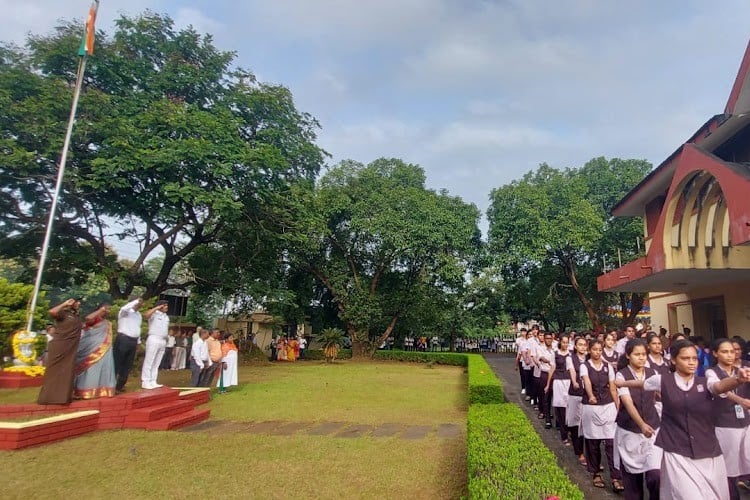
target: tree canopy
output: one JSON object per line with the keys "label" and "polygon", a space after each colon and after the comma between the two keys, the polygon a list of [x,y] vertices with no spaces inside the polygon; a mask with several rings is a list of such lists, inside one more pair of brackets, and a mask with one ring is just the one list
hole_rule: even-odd
{"label": "tree canopy", "polygon": [[[264,207],[297,182],[312,184],[326,155],[314,142],[318,123],[313,117],[296,109],[290,92],[282,86],[259,83],[249,71],[234,67],[234,53],[217,50],[210,35],[201,35],[192,28],[177,30],[171,18],[150,12],[134,17],[120,16],[112,36],[99,32],[96,55],[89,61],[78,113],[46,280],[82,280],[92,268],[104,273],[113,298],[128,296],[136,286],[144,287],[147,296],[191,283],[171,281],[173,268],[200,247],[213,242],[229,221],[257,222]],[[0,220],[0,254],[12,257],[35,256],[41,243],[70,105],[81,25],[65,21],[49,36],[30,36],[25,50],[7,45],[0,50],[0,182],[0,207],[6,215]],[[107,243],[113,236],[139,248],[134,261],[121,260]],[[164,257],[154,279],[147,279],[143,264],[158,252]]]}
{"label": "tree canopy", "polygon": [[396,159],[381,158],[367,165],[348,160],[333,168],[322,177],[314,192],[299,197],[294,216],[295,225],[287,235],[293,249],[289,252],[290,266],[308,271],[330,292],[353,343],[353,348],[364,353],[377,346],[388,337],[399,319],[434,290],[454,290],[463,286],[464,276],[480,245],[477,208],[445,193],[426,189],[424,172],[421,167]]}
{"label": "tree canopy", "polygon": [[[650,163],[640,160],[594,158],[582,167],[559,170],[543,164],[519,180],[493,190],[488,211],[490,248],[512,285],[510,289],[522,295],[515,300],[516,305],[523,304],[544,318],[552,319],[559,325],[568,325],[575,317],[575,311],[570,310],[568,301],[559,299],[569,295],[568,288],[582,305],[592,329],[600,329],[607,299],[596,291],[595,278],[602,270],[602,258],[612,261],[618,254],[627,259],[637,254],[637,238],[643,233],[640,221],[613,218],[610,209],[650,171]],[[643,301],[631,301],[639,311]],[[559,272],[543,269],[553,265]]]}

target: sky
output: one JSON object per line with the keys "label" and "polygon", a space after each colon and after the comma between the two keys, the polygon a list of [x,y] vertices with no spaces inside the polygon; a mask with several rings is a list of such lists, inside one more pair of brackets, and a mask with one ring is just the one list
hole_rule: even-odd
{"label": "sky", "polygon": [[[97,27],[111,32],[112,21],[122,13],[133,15],[148,9],[171,16],[179,28],[191,25],[199,31],[212,34],[218,49],[237,51],[237,64],[254,72],[260,81],[285,85],[292,91],[298,109],[312,114],[322,123],[317,143],[331,155],[330,165],[347,158],[366,163],[380,157],[395,157],[424,167],[429,188],[443,188],[486,211],[491,190],[509,183],[545,162],[556,168],[579,167],[598,156],[645,159],[657,166],[711,116],[722,112],[750,36],[750,3],[745,0],[700,1],[692,0],[566,0],[378,0],[273,0],[259,1],[101,0]],[[90,4],[87,0],[0,0],[1,40],[22,44],[27,33],[47,33],[59,19],[84,18]]]}

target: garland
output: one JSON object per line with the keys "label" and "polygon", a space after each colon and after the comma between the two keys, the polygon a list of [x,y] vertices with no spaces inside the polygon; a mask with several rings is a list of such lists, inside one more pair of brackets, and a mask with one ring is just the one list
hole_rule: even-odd
{"label": "garland", "polygon": [[36,349],[32,349],[32,353],[31,356],[24,356],[20,348],[21,344],[33,344],[36,342],[36,338],[32,337],[24,339],[19,338],[21,333],[28,333],[24,330],[19,330],[13,334],[12,340],[13,356],[26,365],[34,365],[36,361],[37,357]]}

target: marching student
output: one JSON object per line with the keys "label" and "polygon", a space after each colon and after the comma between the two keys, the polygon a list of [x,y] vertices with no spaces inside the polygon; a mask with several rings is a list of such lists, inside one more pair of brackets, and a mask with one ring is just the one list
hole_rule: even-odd
{"label": "marching student", "polygon": [[618,359],[621,355],[615,350],[615,346],[617,341],[617,330],[612,330],[604,336],[603,341],[603,346],[602,359],[612,366],[612,368],[616,370]]}
{"label": "marching student", "polygon": [[[651,500],[659,500],[660,472],[663,450],[655,445],[656,435],[660,422],[655,403],[655,393],[645,391],[641,388],[632,388],[622,387],[617,390],[621,402],[616,421],[614,459],[615,465],[623,475],[624,498],[628,500],[644,500],[644,482]],[[627,341],[625,355],[619,359],[616,381],[633,380],[643,380],[656,374],[655,370],[647,366],[647,343],[638,338]]]}
{"label": "marching student", "polygon": [[[750,401],[741,396],[746,392],[747,386],[743,384],[735,389],[720,395],[715,401],[715,434],[721,448],[727,472],[729,493],[732,500],[739,499],[739,492],[737,482],[741,477],[750,473],[750,415],[747,410],[750,405]],[[718,382],[727,378],[735,377],[736,372],[739,368],[735,366],[735,353],[733,343],[728,339],[718,339],[713,344],[712,353],[713,365],[706,372],[707,385],[710,391]]]}
{"label": "marching student", "polygon": [[727,472],[721,448],[715,434],[714,414],[717,407],[713,396],[736,389],[741,384],[750,380],[750,368],[736,368],[735,375],[715,382],[708,386],[706,378],[695,376],[698,365],[698,350],[690,340],[673,341],[670,347],[670,360],[675,372],[664,376],[657,374],[644,380],[621,381],[617,385],[630,388],[641,387],[647,391],[660,391],[663,407],[661,424],[655,444],[663,449],[660,484],[660,497],[678,500],[691,500],[697,498],[729,500],[729,490],[727,482]]}
{"label": "marching student", "polygon": [[584,448],[588,465],[587,469],[593,476],[592,480],[595,487],[603,488],[605,484],[600,473],[600,466],[602,462],[601,444],[604,444],[613,490],[617,492],[623,491],[620,471],[614,467],[613,454],[613,442],[616,426],[615,422],[619,406],[619,401],[614,383],[615,373],[611,366],[602,359],[603,344],[598,340],[592,340],[589,345],[588,360],[580,365],[579,374],[584,386],[583,406],[581,413],[581,426],[585,442]]}
{"label": "marching student", "polygon": [[567,335],[562,335],[558,342],[558,346],[555,352],[548,378],[546,386],[544,390],[545,394],[552,392],[551,403],[556,423],[559,429],[561,440],[565,446],[570,446],[569,434],[566,422],[566,410],[568,399],[568,393],[570,386],[570,380],[569,375],[566,369],[567,360],[570,355],[568,348],[569,339]]}
{"label": "marching student", "polygon": [[566,418],[565,422],[571,437],[574,452],[578,459],[580,465],[587,466],[587,462],[584,453],[584,444],[583,435],[580,429],[582,405],[582,400],[584,393],[584,388],[581,380],[579,376],[579,368],[585,362],[588,349],[588,341],[583,337],[577,337],[575,341],[574,351],[566,360],[566,368],[569,374],[570,384],[566,409]]}
{"label": "marching student", "polygon": [[551,332],[545,332],[543,335],[543,341],[537,348],[536,356],[540,372],[537,382],[536,392],[539,402],[539,419],[545,419],[545,428],[551,428],[551,410],[552,396],[551,392],[544,390],[551,374],[555,356],[555,352],[552,346],[553,342],[553,336]]}

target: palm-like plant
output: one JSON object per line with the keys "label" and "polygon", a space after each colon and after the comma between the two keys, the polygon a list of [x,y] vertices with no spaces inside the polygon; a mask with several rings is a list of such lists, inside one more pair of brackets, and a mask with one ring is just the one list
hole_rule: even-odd
{"label": "palm-like plant", "polygon": [[343,344],[344,340],[344,332],[339,328],[326,328],[316,337],[316,341],[320,343],[323,349],[325,359],[328,364],[334,361],[340,348]]}

